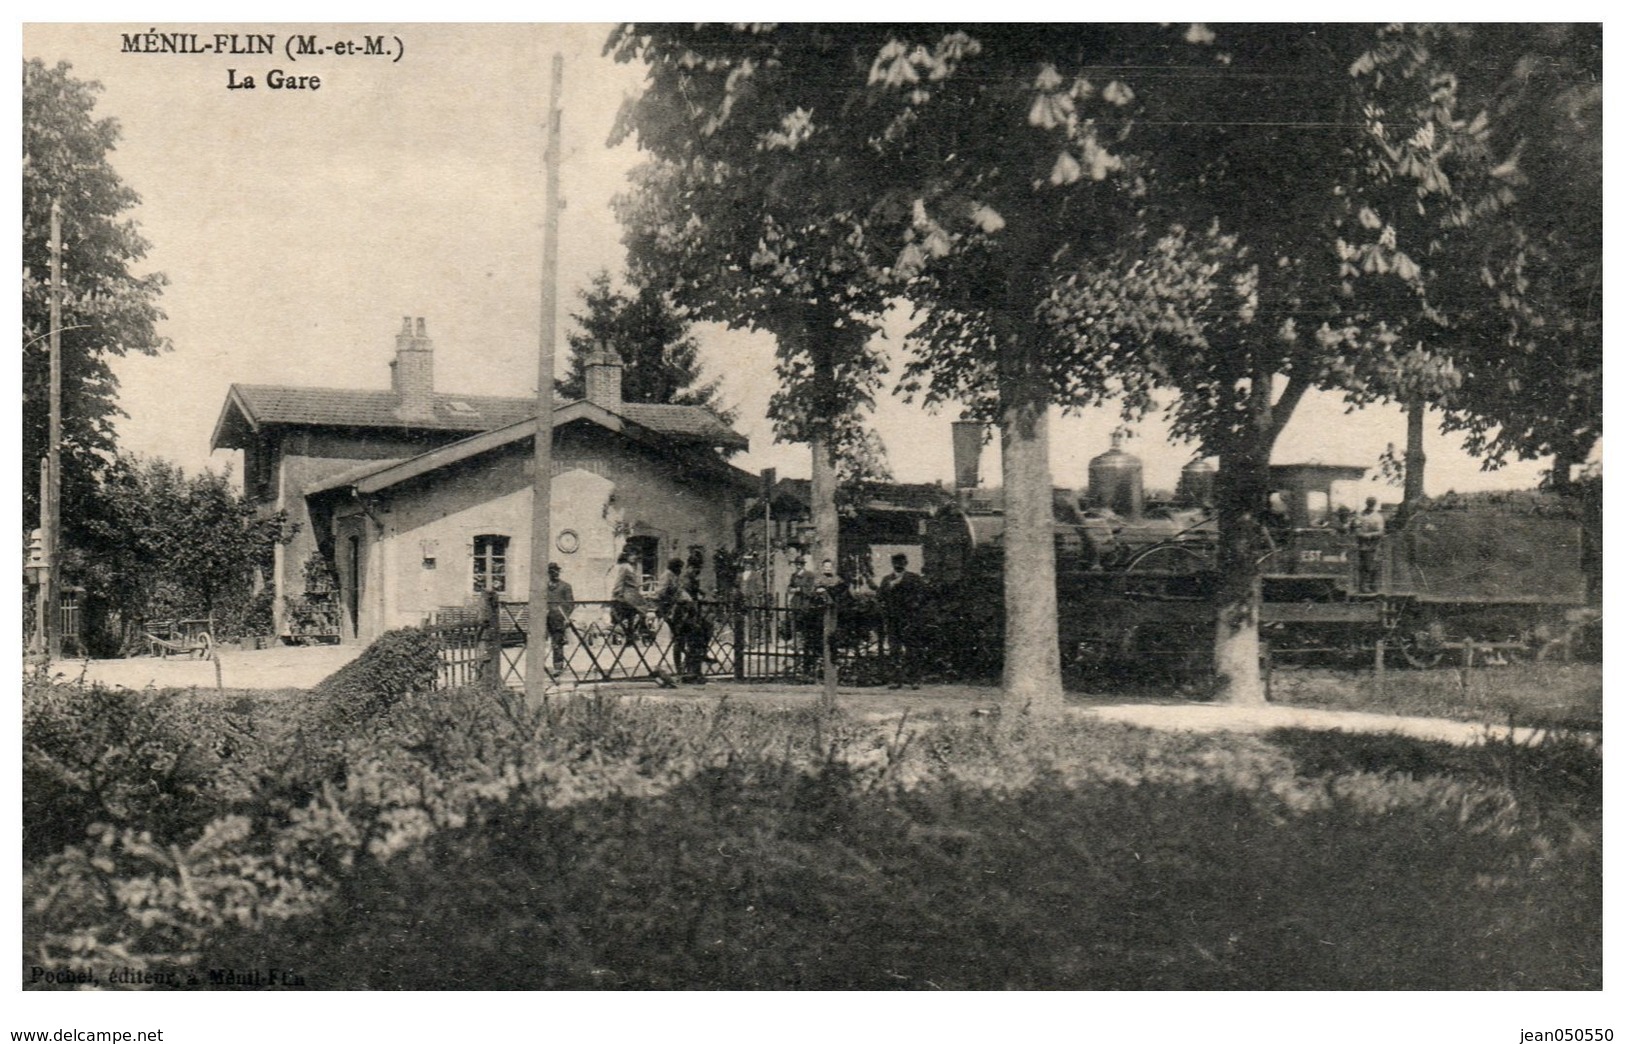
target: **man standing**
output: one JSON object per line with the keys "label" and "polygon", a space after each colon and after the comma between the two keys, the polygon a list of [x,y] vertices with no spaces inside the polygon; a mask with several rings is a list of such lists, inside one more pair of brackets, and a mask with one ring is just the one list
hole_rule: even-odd
{"label": "man standing", "polygon": [[627,645],[633,644],[640,629],[642,601],[640,580],[637,570],[631,565],[633,556],[630,551],[623,551],[619,556],[610,576],[610,584],[612,635],[618,633]]}
{"label": "man standing", "polygon": [[817,679],[821,662],[823,616],[819,580],[807,565],[805,554],[796,557],[794,570],[788,581],[789,604],[792,610],[796,644],[799,648],[798,673],[806,680]]}
{"label": "man standing", "polygon": [[1380,583],[1380,552],[1385,530],[1385,521],[1375,497],[1367,497],[1364,511],[1356,518],[1355,527],[1359,562],[1361,592],[1376,592]]}
{"label": "man standing", "polygon": [[920,668],[921,617],[925,601],[925,587],[921,576],[908,570],[907,554],[897,553],[892,556],[893,571],[882,579],[878,592],[891,662],[892,679],[889,688],[900,689],[906,680],[911,689],[919,689]]}
{"label": "man standing", "polygon": [[668,624],[672,637],[672,651],[675,670],[686,681],[704,681],[700,673],[704,665],[691,663],[692,635],[695,604],[683,580],[684,561],[679,558],[671,558],[656,594],[656,611],[658,616]]}
{"label": "man standing", "polygon": [[565,638],[570,626],[570,620],[575,604],[572,585],[561,579],[561,566],[555,562],[548,565],[549,582],[547,591],[548,609],[546,628],[551,645],[554,673],[561,676],[565,666]]}

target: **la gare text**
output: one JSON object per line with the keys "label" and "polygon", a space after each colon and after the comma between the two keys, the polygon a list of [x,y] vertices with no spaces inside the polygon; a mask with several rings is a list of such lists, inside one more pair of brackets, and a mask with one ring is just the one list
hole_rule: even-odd
{"label": "la gare text", "polygon": [[[295,75],[286,73],[279,69],[272,69],[262,77],[264,86],[270,89],[283,90],[318,90],[321,86],[321,78],[315,75]],[[253,74],[241,74],[235,69],[228,69],[227,89],[233,90],[258,89],[259,83]]]}

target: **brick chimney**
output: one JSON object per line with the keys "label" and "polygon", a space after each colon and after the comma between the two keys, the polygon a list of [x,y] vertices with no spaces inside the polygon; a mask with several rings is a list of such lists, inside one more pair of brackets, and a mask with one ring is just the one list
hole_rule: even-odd
{"label": "brick chimney", "polygon": [[616,411],[622,403],[622,380],[623,362],[618,354],[611,348],[601,345],[584,362],[586,400],[612,412]]}
{"label": "brick chimney", "polygon": [[415,321],[410,317],[403,317],[402,330],[397,336],[396,357],[391,363],[392,388],[399,401],[395,413],[401,420],[416,421],[428,421],[434,418],[433,400],[434,392],[433,341],[426,335],[425,319],[418,317]]}

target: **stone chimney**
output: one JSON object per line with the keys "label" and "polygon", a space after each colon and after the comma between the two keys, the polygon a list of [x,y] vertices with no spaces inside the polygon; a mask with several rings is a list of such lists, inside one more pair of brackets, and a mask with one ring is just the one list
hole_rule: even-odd
{"label": "stone chimney", "polygon": [[611,348],[601,345],[584,362],[586,400],[612,412],[617,411],[622,402],[622,373],[624,364],[619,355]]}
{"label": "stone chimney", "polygon": [[418,317],[415,321],[410,317],[403,317],[402,330],[397,336],[396,358],[391,363],[392,388],[399,400],[395,413],[398,418],[409,421],[426,421],[434,419],[433,399],[434,391],[433,343],[426,333],[425,319]]}

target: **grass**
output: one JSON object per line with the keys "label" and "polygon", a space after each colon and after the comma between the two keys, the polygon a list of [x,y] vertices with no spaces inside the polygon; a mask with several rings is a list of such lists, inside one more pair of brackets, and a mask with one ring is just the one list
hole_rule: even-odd
{"label": "grass", "polygon": [[[68,795],[86,809],[84,839],[25,859],[25,963],[59,967],[145,966],[207,977],[204,970],[282,966],[311,988],[1030,989],[1594,989],[1601,984],[1601,754],[1567,735],[1464,749],[1407,739],[1299,732],[1254,736],[1168,734],[1085,721],[1043,723],[1003,714],[884,724],[700,700],[665,703],[586,695],[533,707],[468,692],[407,699],[324,734],[335,716],[312,695],[293,703],[260,695],[152,693],[137,697],[140,759],[110,762],[93,792],[78,773],[108,737],[82,728],[85,693],[25,690],[25,800],[50,808]],[[149,793],[152,770],[179,752],[193,752],[174,793]],[[91,815],[100,793],[125,794],[124,805]]]}
{"label": "grass", "polygon": [[1602,668],[1600,664],[1523,663],[1493,666],[1466,673],[1453,669],[1386,671],[1380,678],[1369,670],[1341,672],[1322,669],[1277,669],[1272,680],[1272,701],[1290,705],[1503,724],[1598,731],[1602,728]]}

